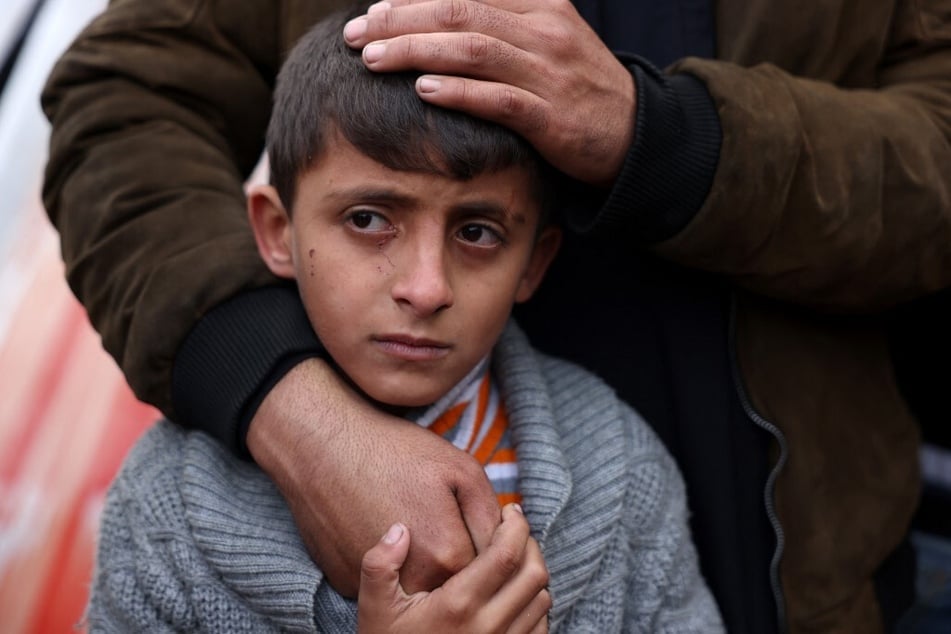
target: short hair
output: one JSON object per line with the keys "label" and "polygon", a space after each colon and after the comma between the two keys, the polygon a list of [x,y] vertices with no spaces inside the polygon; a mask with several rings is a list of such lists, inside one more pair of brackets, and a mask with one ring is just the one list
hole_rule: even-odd
{"label": "short hair", "polygon": [[439,174],[462,180],[516,166],[526,167],[530,175],[532,192],[546,217],[549,166],[525,140],[505,127],[455,111],[428,104],[420,99],[415,90],[416,72],[374,73],[364,67],[360,53],[344,44],[342,32],[346,20],[360,14],[357,8],[332,14],[317,24],[300,39],[287,58],[277,78],[273,109],[267,133],[267,147],[270,166],[270,180],[290,214],[295,200],[297,180],[324,152],[334,133],[338,133],[363,154],[391,169]]}

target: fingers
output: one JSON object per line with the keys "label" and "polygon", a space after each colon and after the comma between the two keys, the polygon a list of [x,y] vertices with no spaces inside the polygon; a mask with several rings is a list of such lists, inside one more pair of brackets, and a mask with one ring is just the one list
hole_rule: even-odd
{"label": "fingers", "polygon": [[361,47],[371,42],[391,39],[406,34],[469,33],[482,33],[507,41],[518,41],[526,39],[525,30],[527,26],[518,12],[492,6],[486,3],[469,0],[434,0],[425,2],[391,3],[387,6],[382,3],[373,6],[367,14],[353,19],[344,28],[344,39],[351,47]]}
{"label": "fingers", "polygon": [[[540,548],[535,540],[530,538],[527,544],[522,564],[519,570],[493,599],[494,606],[498,613],[511,623],[509,632],[524,632],[547,631],[547,616],[552,604],[550,593],[547,588],[549,577]],[[544,625],[541,630],[538,625]]]}
{"label": "fingers", "polygon": [[373,547],[364,554],[361,566],[361,577],[358,597],[358,631],[362,633],[398,631],[393,625],[404,610],[409,598],[400,586],[400,571],[408,554],[410,543],[409,531],[401,523],[394,523]]}
{"label": "fingers", "polygon": [[493,535],[489,546],[474,559],[472,563],[445,584],[447,591],[460,596],[471,597],[474,603],[481,605],[486,603],[518,571],[522,561],[529,534],[529,526],[515,505],[507,505],[502,511],[502,521]]}
{"label": "fingers", "polygon": [[345,25],[345,38],[352,47],[362,48],[364,64],[373,71],[417,70],[426,73],[417,83],[417,92],[429,103],[457,110],[506,126],[523,136],[556,168],[578,180],[606,187],[617,177],[633,138],[637,94],[632,76],[567,0],[391,0]]}
{"label": "fingers", "polygon": [[410,542],[408,530],[399,522],[391,526],[378,543],[365,554],[362,561],[359,597],[361,603],[368,602],[384,605],[391,605],[403,595],[399,579],[399,573],[409,551]]}
{"label": "fingers", "polygon": [[417,93],[425,101],[442,107],[461,111],[473,116],[493,121],[508,128],[525,137],[531,139],[545,132],[551,120],[550,102],[527,90],[507,83],[482,81],[452,76],[436,75],[424,75],[417,79]]}
{"label": "fingers", "polygon": [[[345,34],[357,32],[356,27],[361,24],[371,27],[364,35],[348,42],[355,47],[363,46],[362,55],[365,65],[375,72],[389,72],[409,70],[423,70],[427,72],[503,82],[528,88],[551,81],[552,70],[547,63],[549,58],[536,50],[539,38],[551,41],[551,37],[541,32],[540,23],[528,23],[521,15],[498,20],[496,26],[472,25],[472,30],[456,31],[441,29],[431,23],[401,25],[393,28],[373,29],[373,18],[357,19],[346,26]],[[391,15],[398,13],[394,11],[386,14]]]}
{"label": "fingers", "polygon": [[[489,547],[475,559],[473,563],[447,582],[444,587],[447,600],[457,604],[453,608],[458,612],[472,611],[469,606],[478,606],[488,621],[484,622],[486,629],[494,631],[497,627],[510,624],[518,618],[528,605],[535,605],[535,619],[524,617],[533,624],[547,611],[546,598],[536,599],[548,584],[548,572],[537,543],[529,537],[528,524],[517,505],[507,505],[502,512],[502,523],[496,531]],[[463,600],[466,605],[457,605]]]}
{"label": "fingers", "polygon": [[509,634],[518,634],[525,633],[538,634],[548,631],[548,613],[552,605],[551,595],[548,589],[542,589],[525,608],[521,610],[513,621],[508,630]]}
{"label": "fingers", "polygon": [[481,465],[475,464],[474,468],[470,468],[471,474],[461,470],[456,490],[456,499],[468,532],[477,554],[485,551],[489,546],[496,531],[500,525],[501,519],[501,514],[496,495]]}
{"label": "fingers", "polygon": [[[472,1],[518,13],[525,12],[533,8],[537,8],[557,4],[560,0],[472,0]],[[432,2],[435,0],[384,0],[373,4],[368,8],[368,12],[383,10],[394,7],[405,6]]]}
{"label": "fingers", "polygon": [[576,25],[566,16],[545,7],[524,13],[471,0],[435,0],[428,2],[415,3],[397,8],[376,10],[352,20],[344,27],[344,38],[351,47],[363,49],[363,60],[370,70],[383,72],[415,69],[431,72],[503,81],[520,85],[533,78],[546,76],[549,50],[568,50],[576,27],[585,25],[579,18]]}

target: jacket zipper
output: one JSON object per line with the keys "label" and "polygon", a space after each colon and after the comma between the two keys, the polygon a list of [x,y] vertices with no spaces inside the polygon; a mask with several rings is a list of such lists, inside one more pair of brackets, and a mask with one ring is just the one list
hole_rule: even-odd
{"label": "jacket zipper", "polygon": [[771,434],[778,443],[780,451],[779,458],[768,476],[764,491],[764,504],[767,516],[776,536],[776,545],[770,566],[770,581],[776,607],[778,629],[781,634],[788,632],[784,595],[780,580],[779,567],[783,555],[785,538],[783,529],[775,508],[775,487],[776,481],[787,460],[788,448],[784,435],[779,428],[756,411],[749,396],[740,372],[736,342],[736,292],[731,297],[729,320],[729,342],[731,370],[736,391],[745,414],[758,426]]}

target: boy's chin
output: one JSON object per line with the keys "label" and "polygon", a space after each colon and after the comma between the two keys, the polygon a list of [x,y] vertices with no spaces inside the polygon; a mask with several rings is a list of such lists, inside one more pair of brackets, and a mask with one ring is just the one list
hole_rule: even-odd
{"label": "boy's chin", "polygon": [[402,417],[408,412],[425,408],[438,401],[442,394],[432,394],[428,392],[409,393],[408,391],[377,390],[369,391],[361,389],[362,394],[379,409]]}

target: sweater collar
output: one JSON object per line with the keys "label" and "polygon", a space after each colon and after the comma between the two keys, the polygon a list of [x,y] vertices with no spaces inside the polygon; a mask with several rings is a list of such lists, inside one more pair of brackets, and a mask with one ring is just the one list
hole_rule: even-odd
{"label": "sweater collar", "polygon": [[523,507],[534,537],[543,544],[555,519],[565,506],[572,492],[572,481],[568,470],[557,428],[553,423],[556,419],[550,395],[537,360],[525,336],[511,320],[493,351],[493,371],[498,380],[509,418],[510,432],[517,452],[519,465],[519,490],[523,499]]}

